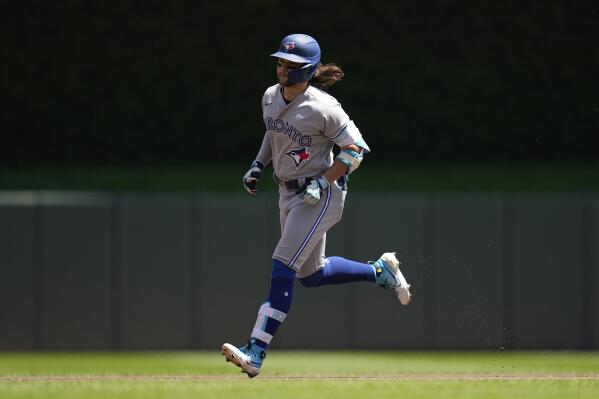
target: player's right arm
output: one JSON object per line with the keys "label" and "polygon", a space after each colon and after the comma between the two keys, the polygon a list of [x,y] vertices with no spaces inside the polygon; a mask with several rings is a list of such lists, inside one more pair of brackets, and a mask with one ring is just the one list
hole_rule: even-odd
{"label": "player's right arm", "polygon": [[268,165],[272,159],[272,151],[270,143],[269,136],[268,132],[266,132],[263,139],[260,149],[256,158],[257,161],[261,162],[264,166]]}
{"label": "player's right arm", "polygon": [[261,170],[272,160],[272,150],[270,145],[270,141],[268,137],[268,132],[265,133],[261,147],[256,158],[252,163],[249,170],[247,171],[242,180],[244,188],[250,195],[256,195],[258,190],[257,187],[261,174]]}

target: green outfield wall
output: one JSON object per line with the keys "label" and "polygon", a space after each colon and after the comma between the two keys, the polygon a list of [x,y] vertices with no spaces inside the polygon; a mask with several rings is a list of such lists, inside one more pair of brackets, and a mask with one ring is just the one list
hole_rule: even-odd
{"label": "green outfield wall", "polygon": [[[257,309],[267,294],[272,250],[278,239],[278,215],[274,196],[250,198],[232,194],[157,194],[147,195],[44,191],[3,191],[0,200],[0,349],[137,349],[216,348],[225,341],[243,342],[254,324]],[[414,303],[404,308],[389,294],[366,283],[308,289],[298,284],[291,313],[274,342],[276,348],[542,348],[571,349],[599,347],[599,197],[594,194],[455,194],[449,193],[364,195],[356,192],[347,198],[344,220],[327,235],[327,253],[363,261],[374,260],[384,251],[398,251],[407,277],[413,285]]]}

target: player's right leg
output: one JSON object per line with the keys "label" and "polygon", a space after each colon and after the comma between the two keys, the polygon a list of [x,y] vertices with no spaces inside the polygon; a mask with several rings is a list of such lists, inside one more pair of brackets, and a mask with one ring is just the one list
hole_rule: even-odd
{"label": "player's right leg", "polygon": [[258,375],[266,355],[266,351],[281,324],[283,323],[292,304],[294,282],[296,273],[278,260],[273,260],[270,288],[267,300],[259,308],[256,322],[247,345],[239,348],[226,342],[222,347],[222,353],[226,359],[242,369],[251,379]]}
{"label": "player's right leg", "polygon": [[258,375],[264,359],[266,356],[266,351],[261,347],[257,345],[254,339],[250,339],[245,346],[237,348],[236,346],[228,343],[223,344],[222,349],[222,354],[226,357],[227,362],[231,362],[242,369],[242,372],[246,373],[248,377],[252,378]]}

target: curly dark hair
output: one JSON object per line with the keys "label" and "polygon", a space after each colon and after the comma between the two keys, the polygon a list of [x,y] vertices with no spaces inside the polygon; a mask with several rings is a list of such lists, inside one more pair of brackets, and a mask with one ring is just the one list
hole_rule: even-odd
{"label": "curly dark hair", "polygon": [[344,73],[339,66],[333,63],[327,64],[319,64],[316,72],[310,82],[313,85],[326,92],[328,88],[339,81],[344,77]]}

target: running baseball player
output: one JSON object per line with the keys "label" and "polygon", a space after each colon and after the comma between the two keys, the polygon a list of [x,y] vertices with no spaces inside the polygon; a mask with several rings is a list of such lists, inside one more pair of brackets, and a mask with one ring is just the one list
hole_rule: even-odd
{"label": "running baseball player", "polygon": [[[359,168],[369,148],[357,127],[345,112],[338,101],[326,92],[327,88],[342,78],[344,74],[336,64],[320,64],[321,51],[316,39],[304,34],[293,34],[283,38],[278,51],[271,55],[277,58],[278,83],[267,89],[262,100],[263,118],[266,130],[262,144],[256,158],[242,180],[248,194],[255,195],[262,169],[272,161],[275,179],[279,187],[279,198],[281,237],[273,253],[270,290],[267,299],[259,308],[256,322],[246,346],[238,347],[226,342],[222,347],[222,354],[251,378],[259,374],[269,345],[280,325],[284,322],[292,303],[294,281],[297,277],[303,286],[312,287],[361,281],[368,281],[394,292],[404,306],[411,301],[410,286],[399,269],[399,262],[393,252],[383,253],[377,261],[366,263],[356,262],[340,257],[325,257],[326,232],[341,220],[348,183],[348,176]],[[333,156],[333,145],[340,147],[339,155]]]}

